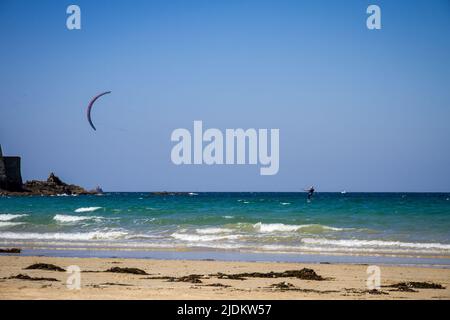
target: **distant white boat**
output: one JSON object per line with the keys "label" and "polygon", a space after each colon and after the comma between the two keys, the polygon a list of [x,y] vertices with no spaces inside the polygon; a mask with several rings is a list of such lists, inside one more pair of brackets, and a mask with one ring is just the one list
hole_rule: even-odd
{"label": "distant white boat", "polygon": [[342,193],[340,194],[344,194],[348,193],[344,190],[340,192]]}

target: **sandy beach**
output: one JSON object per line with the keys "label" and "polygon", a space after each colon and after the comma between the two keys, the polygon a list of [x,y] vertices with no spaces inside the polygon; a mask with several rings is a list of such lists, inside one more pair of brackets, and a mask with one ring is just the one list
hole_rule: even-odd
{"label": "sandy beach", "polygon": [[[235,262],[133,259],[30,257],[12,256],[0,256],[0,299],[450,299],[450,269],[395,266],[381,266],[381,290],[371,291],[367,289],[367,265],[317,264],[284,263],[268,262]],[[66,283],[67,279],[70,275],[64,270],[73,265],[80,267],[80,290],[68,290]],[[417,282],[440,285],[445,288],[419,288]],[[388,287],[403,282],[408,282],[409,286]],[[45,269],[25,269],[31,266]],[[58,270],[48,270],[56,267],[62,268]]]}

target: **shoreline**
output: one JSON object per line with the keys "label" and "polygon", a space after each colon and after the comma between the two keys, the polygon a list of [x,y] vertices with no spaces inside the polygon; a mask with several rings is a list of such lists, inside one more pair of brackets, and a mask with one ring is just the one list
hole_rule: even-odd
{"label": "shoreline", "polygon": [[[147,250],[132,248],[108,248],[64,247],[55,247],[33,248],[21,247],[21,254],[11,254],[5,253],[0,256],[19,256],[23,257],[38,256],[53,258],[109,258],[153,260],[179,260],[201,261],[244,262],[298,263],[317,264],[334,264],[367,265],[372,264],[390,266],[404,266],[434,268],[450,269],[450,257],[446,256],[389,255],[383,254],[348,254],[336,253],[332,254],[328,253],[283,253],[230,250],[213,250],[206,248],[187,248],[179,249],[155,248]],[[3,250],[7,247],[0,246]]]}
{"label": "shoreline", "polygon": [[[254,299],[388,299],[450,299],[450,270],[439,268],[428,268],[409,266],[379,266],[381,273],[381,289],[373,291],[367,289],[368,266],[352,264],[319,264],[275,262],[249,262],[229,261],[102,258],[63,258],[59,257],[2,255],[0,259],[0,299],[182,299],[235,299],[239,300]],[[80,267],[80,290],[69,290],[65,284],[70,273],[45,269],[32,270],[26,269],[36,263],[53,265],[65,269],[74,265]],[[390,287],[404,282],[409,283],[435,284],[445,288],[408,288],[404,286]],[[135,274],[123,273],[124,268],[138,268]],[[297,276],[306,270],[307,279]]]}

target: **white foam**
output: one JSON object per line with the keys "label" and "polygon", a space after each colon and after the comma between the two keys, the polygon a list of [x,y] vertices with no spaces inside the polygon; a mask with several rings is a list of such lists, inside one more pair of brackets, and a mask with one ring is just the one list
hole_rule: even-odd
{"label": "white foam", "polygon": [[83,207],[76,209],[74,212],[80,213],[85,212],[92,212],[100,209],[103,207]]}
{"label": "white foam", "polygon": [[131,240],[148,239],[154,239],[161,238],[161,237],[156,235],[140,234],[133,234],[135,235],[130,235],[125,238]]}
{"label": "white foam", "polygon": [[24,222],[8,222],[0,221],[0,227],[10,227],[24,224]]}
{"label": "white foam", "polygon": [[176,239],[189,242],[204,242],[222,240],[228,240],[237,239],[241,236],[237,235],[224,235],[220,236],[216,235],[207,235],[189,234],[177,233],[173,233],[171,236]]}
{"label": "white foam", "polygon": [[292,203],[286,202],[282,202],[279,204],[284,205],[289,205]]}
{"label": "white foam", "polygon": [[91,220],[93,219],[98,220],[102,219],[101,217],[91,216],[75,216],[58,214],[56,215],[55,215],[53,219],[56,221],[64,223],[72,223],[87,220]]}
{"label": "white foam", "polygon": [[22,217],[27,216],[29,216],[26,214],[0,214],[0,221],[8,221]]}
{"label": "white foam", "polygon": [[287,231],[289,232],[298,230],[300,226],[296,225],[286,225],[281,223],[267,224],[266,224],[259,222],[254,225],[254,228],[258,230],[260,232],[266,233],[282,231]]}
{"label": "white foam", "polygon": [[308,224],[306,225],[301,225],[301,228],[305,228],[303,229],[310,228],[319,228],[319,229],[335,231],[351,230],[353,228],[341,228],[328,226],[324,225],[316,224]]}
{"label": "white foam", "polygon": [[225,215],[224,217],[223,215],[223,218],[228,219],[233,219],[234,217],[229,215]]}
{"label": "white foam", "polygon": [[200,234],[215,234],[230,233],[234,231],[232,229],[224,228],[206,228],[202,229],[196,229],[196,232]]}
{"label": "white foam", "polygon": [[104,232],[98,231],[93,232],[81,233],[30,233],[26,232],[22,233],[10,232],[0,232],[0,239],[30,240],[63,240],[74,241],[79,240],[83,241],[92,240],[109,240],[122,238],[128,234],[126,232],[114,231],[108,231]]}
{"label": "white foam", "polygon": [[366,247],[378,248],[389,247],[405,248],[418,249],[441,249],[450,250],[450,244],[432,243],[415,243],[395,241],[371,240],[358,240],[356,239],[342,240],[318,239],[310,238],[305,238],[301,241],[306,244],[326,245],[331,246],[357,248]]}
{"label": "white foam", "polygon": [[259,222],[252,226],[259,231],[263,233],[282,232],[293,232],[297,231],[301,229],[313,229],[322,230],[341,231],[345,229],[316,224],[296,225],[288,225],[280,223],[266,224]]}

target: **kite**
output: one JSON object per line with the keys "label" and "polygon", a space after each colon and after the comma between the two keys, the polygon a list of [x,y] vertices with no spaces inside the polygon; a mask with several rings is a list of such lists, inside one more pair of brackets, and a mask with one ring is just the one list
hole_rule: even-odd
{"label": "kite", "polygon": [[91,110],[93,106],[93,105],[96,101],[98,99],[104,95],[111,93],[111,91],[108,91],[101,93],[95,96],[90,102],[87,108],[87,118],[89,123],[94,130],[96,130],[96,129],[92,121],[91,116]]}

